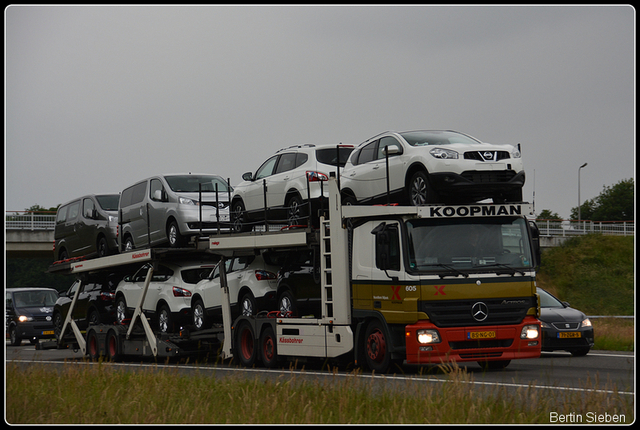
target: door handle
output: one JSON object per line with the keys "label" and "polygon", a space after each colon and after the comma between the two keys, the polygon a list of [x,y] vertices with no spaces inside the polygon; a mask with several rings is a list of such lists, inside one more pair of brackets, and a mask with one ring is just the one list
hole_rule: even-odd
{"label": "door handle", "polygon": [[373,170],[379,169],[380,165],[378,164],[376,164],[373,168]]}

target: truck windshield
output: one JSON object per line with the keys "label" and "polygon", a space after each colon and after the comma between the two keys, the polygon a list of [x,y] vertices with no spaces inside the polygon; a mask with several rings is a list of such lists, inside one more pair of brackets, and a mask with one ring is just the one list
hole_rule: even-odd
{"label": "truck windshield", "polygon": [[465,273],[492,271],[512,273],[532,266],[531,248],[529,239],[526,219],[515,217],[487,217],[489,218],[429,219],[412,220],[407,222],[409,261],[411,270],[422,272],[434,272],[453,271],[457,273]]}

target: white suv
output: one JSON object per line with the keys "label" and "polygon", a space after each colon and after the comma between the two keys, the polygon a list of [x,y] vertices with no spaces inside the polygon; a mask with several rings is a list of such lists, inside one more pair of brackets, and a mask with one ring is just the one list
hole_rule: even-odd
{"label": "white suv", "polygon": [[[254,315],[263,310],[275,310],[276,302],[277,275],[279,267],[267,263],[262,256],[251,255],[225,260],[225,269],[229,291],[232,318],[241,315]],[[220,273],[220,268],[218,264],[210,273],[208,277],[199,282],[193,290],[192,302],[192,310],[193,324],[197,330],[209,328],[214,321],[222,321]]]}
{"label": "white suv", "polygon": [[[447,202],[470,202],[491,198],[495,202],[522,201],[522,188],[525,178],[519,146],[487,144],[459,132],[445,130],[424,130],[403,132],[386,132],[369,139],[358,146],[351,154],[343,170],[341,178],[341,194],[344,203],[406,203],[414,205]],[[387,176],[389,181],[389,198],[387,194]],[[388,150],[388,176],[386,150],[387,146]]]}
{"label": "white suv", "polygon": [[[255,172],[248,172],[242,175],[243,182],[236,186],[231,197],[231,216],[235,231],[250,231],[253,224],[261,223],[266,217],[270,222],[292,225],[309,225],[308,217],[315,214],[320,205],[321,184],[328,179],[332,171],[339,175],[338,169],[342,169],[349,155],[354,148],[352,145],[322,145],[304,144],[281,149],[263,163]],[[328,197],[327,187],[323,186],[323,196]]]}
{"label": "white suv", "polygon": [[[179,263],[159,263],[152,276],[142,308],[145,314],[151,318],[156,329],[162,333],[172,333],[177,324],[186,324],[190,323],[191,302],[192,292],[198,282],[204,278],[216,266],[210,263],[187,261]],[[145,264],[134,275],[125,277],[118,285],[116,289],[116,314],[117,322],[121,323],[133,315],[133,310],[139,303],[150,264]]]}

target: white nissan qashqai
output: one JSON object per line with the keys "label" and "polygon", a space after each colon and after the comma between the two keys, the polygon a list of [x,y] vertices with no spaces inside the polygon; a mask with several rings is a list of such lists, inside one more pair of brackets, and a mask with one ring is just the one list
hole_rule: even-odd
{"label": "white nissan qashqai", "polygon": [[[142,308],[146,316],[150,317],[154,328],[162,333],[171,333],[180,325],[188,324],[191,320],[191,302],[192,292],[198,282],[205,277],[214,267],[214,263],[195,261],[183,261],[185,262],[159,263],[152,275]],[[135,274],[125,277],[118,285],[115,292],[116,298],[116,319],[119,324],[132,317],[133,311],[140,301],[150,265],[145,263]]]}
{"label": "white nissan qashqai", "polygon": [[343,203],[357,204],[395,203],[417,205],[429,203],[468,203],[490,198],[495,202],[522,202],[522,188],[525,178],[519,146],[487,144],[462,133],[446,130],[422,130],[402,132],[385,132],[363,142],[352,152],[342,172],[341,179],[341,194]]}

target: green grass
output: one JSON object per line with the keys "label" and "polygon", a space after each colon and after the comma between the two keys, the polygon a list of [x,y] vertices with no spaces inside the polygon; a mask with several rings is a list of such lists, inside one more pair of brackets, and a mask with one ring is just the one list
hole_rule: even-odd
{"label": "green grass", "polygon": [[588,315],[634,315],[634,271],[635,257],[633,237],[621,237],[592,234],[567,240],[562,246],[545,250],[542,255],[542,262],[538,275],[538,285]]}
{"label": "green grass", "polygon": [[68,364],[56,371],[42,365],[19,366],[8,362],[6,372],[6,421],[11,424],[203,424],[392,424],[462,423],[493,424],[550,423],[551,412],[566,414],[579,411],[623,415],[627,424],[634,420],[633,396],[596,392],[587,387],[585,392],[542,391],[533,387],[513,389],[472,385],[473,375],[453,365],[447,369],[449,383],[403,382],[397,385],[388,384],[381,388],[379,380],[352,376],[315,379],[286,374],[273,379],[243,377],[239,374],[224,378],[201,374],[186,375],[168,369],[125,370],[99,364],[89,366]]}

